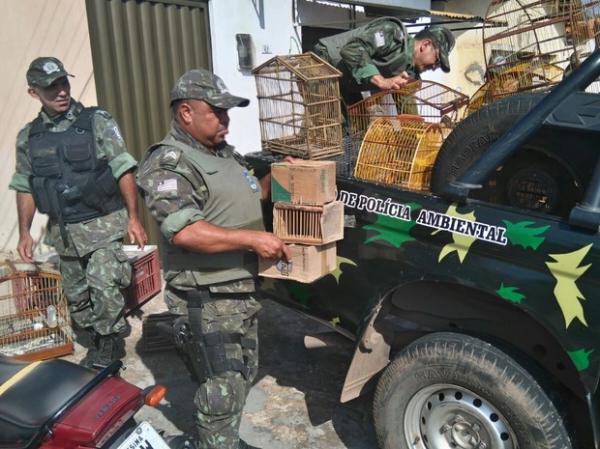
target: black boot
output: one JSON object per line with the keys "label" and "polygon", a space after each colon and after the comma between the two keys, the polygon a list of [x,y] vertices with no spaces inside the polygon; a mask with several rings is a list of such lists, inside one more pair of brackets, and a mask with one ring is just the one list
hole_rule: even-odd
{"label": "black boot", "polygon": [[86,332],[87,334],[86,343],[87,348],[87,352],[83,359],[78,363],[82,366],[88,368],[92,368],[95,362],[97,356],[98,350],[98,342],[97,344],[98,335],[92,329],[88,329],[80,332]]}
{"label": "black boot", "polygon": [[192,438],[185,434],[180,435],[168,437],[164,438],[171,449],[198,449],[196,442]]}
{"label": "black boot", "polygon": [[122,336],[119,334],[111,334],[107,335],[98,335],[97,340],[97,353],[93,365],[94,368],[102,369],[107,367],[113,362],[120,359],[123,354],[124,341]]}
{"label": "black boot", "polygon": [[250,445],[243,440],[241,438],[239,441],[238,449],[260,449],[260,448],[253,446]]}

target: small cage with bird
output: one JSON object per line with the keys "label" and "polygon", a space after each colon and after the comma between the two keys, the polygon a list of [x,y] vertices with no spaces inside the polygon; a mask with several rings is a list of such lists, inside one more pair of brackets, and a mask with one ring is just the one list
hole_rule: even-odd
{"label": "small cage with bird", "polygon": [[259,117],[262,145],[264,150],[293,156],[306,159],[321,159],[342,154],[342,116],[340,100],[339,82],[340,72],[328,63],[312,53],[294,55],[276,56],[253,70],[256,82],[259,107]]}
{"label": "small cage with bird", "polygon": [[21,269],[10,261],[0,265],[0,353],[9,356],[28,361],[45,359],[65,355],[73,352],[73,342],[70,318],[67,301],[63,291],[61,274],[50,270]]}

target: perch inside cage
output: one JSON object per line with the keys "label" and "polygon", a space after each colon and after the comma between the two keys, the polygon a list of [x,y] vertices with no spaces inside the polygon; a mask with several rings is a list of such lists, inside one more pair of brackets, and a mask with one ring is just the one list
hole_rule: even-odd
{"label": "perch inside cage", "polygon": [[420,116],[400,116],[395,118],[380,118],[374,121],[367,131],[360,149],[354,175],[359,179],[421,191],[429,189],[432,168],[447,131],[441,124],[425,122]]}
{"label": "perch inside cage", "polygon": [[307,159],[319,159],[342,154],[342,115],[340,102],[339,83],[340,72],[329,64],[312,53],[298,55],[276,56],[253,70],[256,82],[261,136],[264,149]]}
{"label": "perch inside cage", "polygon": [[73,340],[67,301],[62,288],[62,279],[59,273],[47,271],[19,271],[11,264],[0,265],[0,354],[27,360],[37,360],[65,355],[73,352]]}
{"label": "perch inside cage", "polygon": [[350,134],[355,139],[362,139],[370,125],[379,118],[394,118],[400,115],[409,115],[418,116],[430,123],[439,123],[443,121],[449,123],[457,122],[461,110],[468,102],[468,97],[461,93],[436,82],[423,80],[411,82],[400,89],[376,93],[356,103],[348,108],[348,114],[350,126]]}
{"label": "perch inside cage", "polygon": [[561,81],[595,46],[599,34],[600,0],[493,0],[488,9],[483,27],[484,56],[487,68],[485,85],[477,92],[470,105],[469,112],[498,99],[518,92],[531,91],[553,85]]}

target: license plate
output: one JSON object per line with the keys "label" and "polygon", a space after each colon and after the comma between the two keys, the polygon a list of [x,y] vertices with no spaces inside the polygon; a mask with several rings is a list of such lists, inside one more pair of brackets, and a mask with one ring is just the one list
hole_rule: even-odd
{"label": "license plate", "polygon": [[138,425],[134,431],[123,443],[119,445],[117,449],[169,449],[168,445],[162,438],[152,427],[148,422],[144,421]]}

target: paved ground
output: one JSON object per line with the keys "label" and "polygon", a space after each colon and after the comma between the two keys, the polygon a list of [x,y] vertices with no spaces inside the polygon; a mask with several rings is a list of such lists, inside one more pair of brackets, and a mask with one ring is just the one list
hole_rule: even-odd
{"label": "paved ground", "polygon": [[[303,344],[304,335],[328,330],[317,323],[270,301],[264,301],[260,317],[260,371],[246,404],[240,433],[248,443],[267,449],[373,449],[377,447],[372,426],[371,407],[372,394],[345,404],[339,404],[340,392],[352,351],[351,342],[332,348],[306,350]],[[156,409],[144,408],[138,416],[149,421],[155,427],[172,434],[192,430],[192,399],[195,387],[182,363],[174,351],[166,351],[150,353],[144,352],[141,338],[143,317],[165,311],[161,298],[155,298],[140,309],[138,314],[130,318],[132,333],[127,339],[127,356],[124,361],[127,368],[122,376],[141,387],[156,383],[164,384],[169,390],[166,400]],[[78,346],[73,360],[82,357],[84,349]]]}

